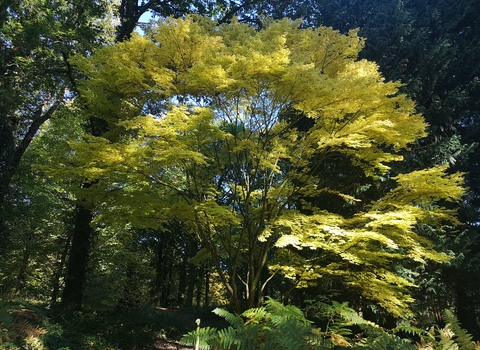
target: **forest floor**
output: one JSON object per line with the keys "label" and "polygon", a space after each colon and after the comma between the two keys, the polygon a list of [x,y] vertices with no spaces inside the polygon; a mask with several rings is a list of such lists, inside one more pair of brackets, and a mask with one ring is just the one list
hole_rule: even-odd
{"label": "forest floor", "polygon": [[190,350],[194,348],[183,345],[181,345],[178,341],[172,340],[160,340],[156,342],[150,347],[142,348],[145,350]]}
{"label": "forest floor", "polygon": [[[181,309],[158,308],[161,312],[166,314],[168,319],[175,319],[185,324],[189,324],[193,325],[196,319],[197,319],[194,313],[185,312]],[[182,346],[178,340],[170,339],[165,340],[158,340],[153,343],[150,347],[144,348],[144,350],[152,350],[156,349],[161,350],[189,350],[194,348],[192,347],[183,345]]]}
{"label": "forest floor", "polygon": [[0,344],[9,341],[12,349],[36,348],[29,345],[33,340],[42,346],[38,349],[65,349],[74,350],[81,349],[102,350],[108,349],[167,350],[192,350],[192,346],[181,345],[179,339],[185,334],[196,329],[196,319],[201,319],[202,327],[210,326],[219,329],[226,327],[225,320],[212,313],[213,307],[156,308],[151,305],[140,305],[125,309],[106,309],[102,311],[93,309],[81,311],[70,311],[62,309],[61,306],[50,307],[42,303],[30,300],[12,299],[8,300],[0,296]]}

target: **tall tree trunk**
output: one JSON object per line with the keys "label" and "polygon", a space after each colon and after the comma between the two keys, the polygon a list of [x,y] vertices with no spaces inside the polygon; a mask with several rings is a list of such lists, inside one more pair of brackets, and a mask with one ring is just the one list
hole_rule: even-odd
{"label": "tall tree trunk", "polygon": [[[10,239],[8,232],[7,223],[7,218],[6,220],[7,215],[7,211],[5,205],[6,200],[5,202],[6,193],[3,192],[7,189],[4,189],[0,188],[0,256],[4,254],[7,250],[9,245]],[[1,180],[1,175],[0,177],[0,182]]]}
{"label": "tall tree trunk", "polygon": [[186,272],[188,260],[188,255],[186,250],[185,250],[181,265],[180,266],[179,277],[179,281],[177,297],[177,302],[178,306],[183,304],[185,300],[186,288]]}
{"label": "tall tree trunk", "polygon": [[66,258],[67,258],[71,242],[71,238],[69,236],[65,241],[64,248],[61,253],[60,258],[56,267],[56,270],[53,276],[52,281],[52,291],[50,301],[50,305],[54,305],[57,303],[58,295],[60,288],[60,279],[62,275],[65,266]]}
{"label": "tall tree trunk", "polygon": [[210,272],[208,268],[207,268],[205,272],[205,291],[204,306],[208,306],[209,304],[210,283]]}
{"label": "tall tree trunk", "polygon": [[93,234],[90,224],[93,218],[93,216],[90,210],[79,204],[77,205],[76,218],[69,258],[67,266],[67,271],[65,279],[65,287],[62,296],[62,305],[70,309],[81,310],[87,271],[91,242]]}
{"label": "tall tree trunk", "polygon": [[[17,283],[16,290],[17,288],[17,293],[21,292],[25,287],[26,281],[26,272],[29,264],[30,258],[30,251],[28,241],[24,249],[23,256],[21,262],[20,270],[17,277]],[[31,239],[30,237],[29,240]]]}
{"label": "tall tree trunk", "polygon": [[[198,278],[197,280],[198,284],[197,285],[196,302],[197,306],[199,306],[201,305],[202,295],[203,294],[202,292],[203,278]],[[203,266],[198,270],[200,270],[198,273],[199,276],[203,276],[204,272],[204,266]]]}
{"label": "tall tree trunk", "polygon": [[[198,280],[198,275],[197,277],[198,270],[196,265],[190,261],[187,263],[188,267],[188,282],[187,293],[185,303],[186,306],[192,306],[193,304],[194,290]],[[198,243],[192,238],[187,249],[188,254],[189,258],[193,258],[197,254],[198,250]]]}
{"label": "tall tree trunk", "polygon": [[194,291],[196,283],[197,283],[197,268],[193,263],[189,262],[188,283],[186,298],[185,303],[186,306],[192,306],[193,304]]}
{"label": "tall tree trunk", "polygon": [[161,296],[162,292],[162,288],[164,284],[164,265],[163,246],[160,242],[158,245],[157,252],[156,273],[154,293],[154,298],[156,307],[161,307],[162,303],[162,299]]}
{"label": "tall tree trunk", "polygon": [[170,306],[171,300],[171,289],[173,282],[174,284],[173,277],[173,270],[174,266],[173,259],[176,253],[175,249],[170,257],[170,260],[168,265],[167,274],[167,283],[164,284],[163,302]]}

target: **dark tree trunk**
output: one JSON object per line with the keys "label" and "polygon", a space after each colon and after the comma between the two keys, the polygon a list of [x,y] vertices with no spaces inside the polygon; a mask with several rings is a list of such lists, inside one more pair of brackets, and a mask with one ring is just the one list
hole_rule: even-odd
{"label": "dark tree trunk", "polygon": [[26,281],[26,272],[29,264],[30,258],[30,251],[28,243],[27,244],[24,250],[23,255],[21,262],[20,270],[17,277],[16,285],[17,293],[21,292],[25,287]]}
{"label": "dark tree trunk", "polygon": [[178,305],[182,305],[183,304],[185,300],[186,288],[186,271],[187,267],[188,259],[189,258],[186,251],[184,251],[184,255],[182,260],[182,264],[180,265],[179,278],[178,292],[177,297],[177,301]]}
{"label": "dark tree trunk", "polygon": [[[194,292],[195,286],[198,280],[197,276],[198,272],[197,266],[193,263],[189,261],[188,264],[188,284],[186,297],[185,304],[187,306],[192,306],[193,304]],[[187,250],[189,258],[193,257],[197,254],[198,250],[198,244],[195,240],[191,239]]]}
{"label": "dark tree trunk", "polygon": [[161,243],[158,244],[157,254],[156,273],[154,293],[154,298],[156,307],[160,307],[162,304],[161,296],[162,294],[162,288],[164,284],[164,276],[165,278],[164,270],[164,266],[163,247]]}
{"label": "dark tree trunk", "polygon": [[[7,250],[8,249],[10,240],[8,232],[6,220],[6,216],[5,199],[6,193],[4,193],[4,189],[0,188],[0,256],[4,254]],[[1,180],[1,175],[0,177],[0,182]]]}
{"label": "dark tree trunk", "polygon": [[62,305],[70,309],[81,310],[87,271],[91,241],[93,234],[90,226],[93,216],[90,210],[81,205],[77,205],[76,219],[71,247],[67,267],[67,271],[65,279],[65,287],[62,296]]}
{"label": "dark tree trunk", "polygon": [[164,283],[164,292],[162,293],[163,299],[163,303],[168,305],[166,306],[171,306],[171,301],[172,303],[171,296],[171,288],[174,282],[173,279],[173,256],[174,258],[176,252],[174,250],[170,259],[168,266],[167,273],[166,283]]}
{"label": "dark tree trunk", "polygon": [[[198,281],[197,288],[196,299],[196,303],[199,307],[201,305],[202,295],[202,286],[203,278],[200,278],[196,280]],[[198,270],[200,270],[198,273],[199,276],[203,276],[204,272],[204,268],[203,266]]]}
{"label": "dark tree trunk", "polygon": [[6,204],[6,199],[12,179],[15,174],[21,160],[31,142],[44,122],[50,119],[62,102],[63,92],[55,100],[46,98],[40,103],[35,112],[31,115],[32,121],[22,140],[17,144],[14,135],[17,126],[12,124],[14,119],[9,113],[5,114],[0,114],[0,118],[5,119],[0,122],[0,255],[6,250],[9,244],[8,226],[6,220],[7,215]]}
{"label": "dark tree trunk", "polygon": [[194,291],[196,283],[197,283],[197,270],[196,266],[192,263],[189,263],[188,284],[186,297],[185,301],[185,305],[188,306],[192,306],[193,304]]}
{"label": "dark tree trunk", "polygon": [[50,305],[55,305],[57,301],[60,288],[60,279],[63,273],[67,256],[68,256],[68,252],[70,247],[71,241],[70,237],[66,239],[64,247],[57,265],[56,270],[52,279],[52,291],[51,296]]}
{"label": "dark tree trunk", "polygon": [[208,269],[206,269],[205,276],[205,291],[204,306],[208,306],[209,304],[209,298],[210,280],[210,273]]}

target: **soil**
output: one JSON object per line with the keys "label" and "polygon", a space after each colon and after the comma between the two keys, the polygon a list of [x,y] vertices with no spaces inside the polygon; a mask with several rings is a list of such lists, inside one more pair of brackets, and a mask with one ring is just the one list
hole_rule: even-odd
{"label": "soil", "polygon": [[157,341],[153,346],[151,349],[164,350],[189,350],[193,349],[193,347],[183,346],[185,345],[180,345],[178,341],[168,340],[164,340],[162,341]]}

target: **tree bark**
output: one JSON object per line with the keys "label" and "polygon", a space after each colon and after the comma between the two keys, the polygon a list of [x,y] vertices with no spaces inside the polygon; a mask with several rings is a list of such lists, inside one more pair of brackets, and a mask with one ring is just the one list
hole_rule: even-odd
{"label": "tree bark", "polygon": [[196,283],[197,283],[197,268],[193,263],[189,263],[188,280],[187,295],[186,293],[185,305],[188,306],[192,306],[193,304],[194,291]]}
{"label": "tree bark", "polygon": [[76,219],[69,259],[67,265],[67,271],[65,279],[65,287],[62,296],[62,303],[63,307],[76,310],[81,310],[87,271],[92,236],[93,232],[90,226],[93,216],[90,210],[79,204],[77,206]]}
{"label": "tree bark", "polygon": [[157,252],[156,273],[154,293],[154,298],[156,307],[161,307],[162,302],[161,300],[162,288],[164,284],[164,266],[163,247],[161,243],[158,244]]}
{"label": "tree bark", "polygon": [[210,284],[210,273],[208,267],[205,272],[205,291],[204,306],[209,306],[209,302]]}
{"label": "tree bark", "polygon": [[52,279],[52,291],[50,301],[50,305],[55,305],[57,302],[59,292],[60,288],[60,279],[63,273],[63,272],[71,243],[71,239],[69,236],[66,240],[64,247],[57,265],[56,270]]}
{"label": "tree bark", "polygon": [[185,249],[181,265],[180,266],[179,277],[179,281],[177,297],[177,303],[179,306],[183,304],[185,300],[186,288],[186,272],[188,260],[189,257]]}
{"label": "tree bark", "polygon": [[[197,286],[196,301],[197,306],[199,306],[201,305],[202,293],[202,284],[203,280],[204,279],[200,278],[196,280],[199,282]],[[199,269],[200,271],[198,272],[199,276],[202,276],[204,272],[204,268],[203,266]]]}

